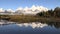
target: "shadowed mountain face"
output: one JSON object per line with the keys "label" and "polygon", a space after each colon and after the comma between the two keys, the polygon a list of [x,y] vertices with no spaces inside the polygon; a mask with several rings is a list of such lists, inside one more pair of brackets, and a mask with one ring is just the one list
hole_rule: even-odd
{"label": "shadowed mountain face", "polygon": [[59,34],[60,33],[60,29],[55,28],[54,26],[50,26],[50,24],[48,27],[48,24],[36,23],[22,23],[18,24],[14,24],[6,25],[2,26],[4,25],[0,26],[0,34]]}

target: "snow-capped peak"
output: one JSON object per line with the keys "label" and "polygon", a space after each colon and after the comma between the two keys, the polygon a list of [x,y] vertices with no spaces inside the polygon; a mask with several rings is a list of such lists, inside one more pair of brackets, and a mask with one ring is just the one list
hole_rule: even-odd
{"label": "snow-capped peak", "polygon": [[13,12],[15,11],[11,9],[7,9],[8,12]]}
{"label": "snow-capped peak", "polygon": [[[49,10],[46,7],[43,7],[43,6],[35,6],[34,4],[32,7],[29,8],[28,7],[26,7],[25,8],[21,10],[21,8],[20,9],[18,8],[18,10],[21,10],[21,12],[23,12],[24,14],[37,14],[39,12],[45,11],[45,12]],[[19,11],[18,12],[19,12]]]}
{"label": "snow-capped peak", "polygon": [[24,8],[20,7],[15,10],[24,10],[22,9]]}
{"label": "snow-capped peak", "polygon": [[4,9],[2,8],[0,8],[0,12],[4,12]]}
{"label": "snow-capped peak", "polygon": [[14,12],[18,14],[18,13],[21,14],[19,13],[23,14],[21,13],[26,14],[36,14],[40,12],[45,11],[45,12],[48,11],[48,8],[41,6],[37,6],[33,5],[33,6],[29,8],[29,7],[22,8],[22,7],[17,8],[15,11],[11,9],[4,10],[3,8],[0,8],[0,12],[6,12],[4,11],[9,12]]}

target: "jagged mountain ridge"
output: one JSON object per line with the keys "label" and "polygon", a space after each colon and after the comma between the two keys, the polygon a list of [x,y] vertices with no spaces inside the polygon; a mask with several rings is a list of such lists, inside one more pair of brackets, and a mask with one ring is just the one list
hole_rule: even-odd
{"label": "jagged mountain ridge", "polygon": [[40,12],[45,11],[45,12],[49,10],[48,8],[41,6],[37,6],[33,5],[31,8],[27,7],[24,8],[20,7],[15,10],[15,11],[11,9],[4,10],[3,8],[0,8],[0,12],[7,12],[10,13],[8,12],[12,13],[13,12],[17,14],[36,14]]}

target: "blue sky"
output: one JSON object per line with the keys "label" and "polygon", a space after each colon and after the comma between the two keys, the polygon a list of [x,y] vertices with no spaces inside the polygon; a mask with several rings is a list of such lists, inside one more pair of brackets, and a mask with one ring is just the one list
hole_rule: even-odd
{"label": "blue sky", "polygon": [[27,6],[30,7],[33,5],[39,6],[43,6],[51,9],[52,7],[52,9],[58,6],[59,8],[60,6],[60,0],[0,0],[0,8],[9,9],[9,8],[14,10],[19,7],[23,7],[23,8]]}

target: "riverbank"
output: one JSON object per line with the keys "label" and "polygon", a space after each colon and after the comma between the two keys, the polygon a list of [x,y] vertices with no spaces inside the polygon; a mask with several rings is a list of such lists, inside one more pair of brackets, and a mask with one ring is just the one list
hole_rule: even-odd
{"label": "riverbank", "polygon": [[25,15],[9,15],[11,16],[6,16],[10,18],[9,22],[10,21],[21,23],[25,23],[34,22],[39,22],[44,23],[47,22],[45,23],[52,22],[50,23],[56,22],[60,22],[60,18],[54,17],[43,17],[37,16]]}

